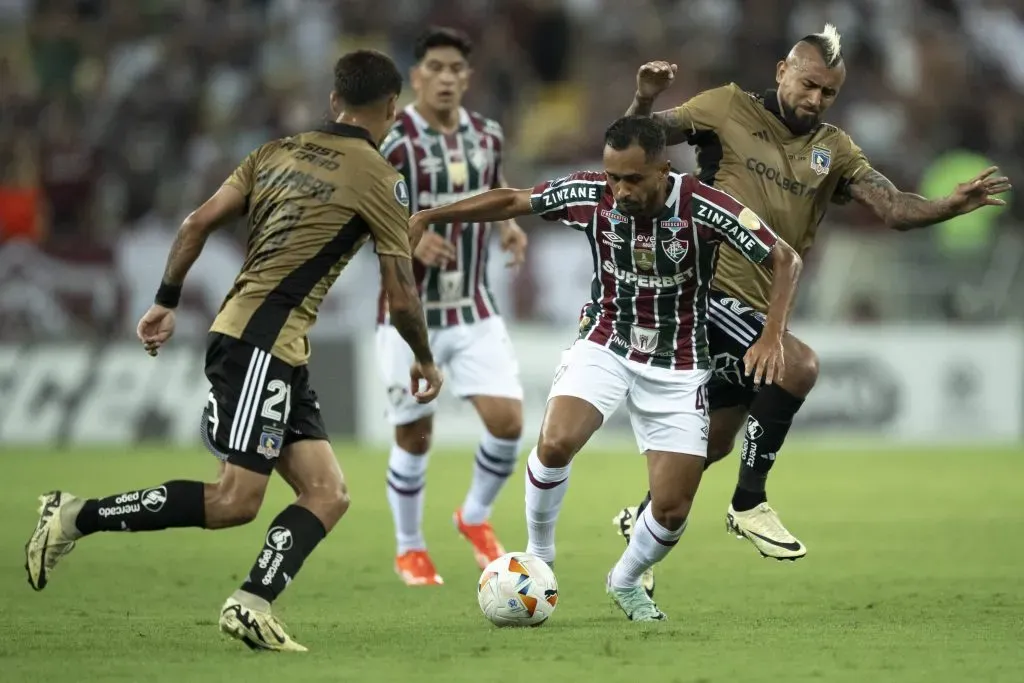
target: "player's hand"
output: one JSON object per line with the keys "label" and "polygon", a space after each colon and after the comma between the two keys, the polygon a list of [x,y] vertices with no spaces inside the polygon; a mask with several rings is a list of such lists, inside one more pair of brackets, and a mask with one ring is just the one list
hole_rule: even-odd
{"label": "player's hand", "polygon": [[[422,364],[416,361],[411,368],[411,385],[410,389],[417,402],[423,404],[428,403],[437,398],[443,383],[442,374],[434,363]],[[426,382],[427,387],[421,391],[420,386],[421,379]]]}
{"label": "player's hand", "polygon": [[425,229],[414,251],[415,258],[428,267],[442,267],[450,261],[454,261],[457,257],[455,246],[440,235]]}
{"label": "player's hand", "polygon": [[744,364],[746,371],[746,376],[753,374],[753,380],[755,385],[765,384],[770,385],[783,379],[785,367],[783,344],[781,335],[763,335],[749,348],[744,356]]}
{"label": "player's hand", "polygon": [[500,235],[501,249],[511,255],[511,257],[507,264],[507,267],[515,267],[521,265],[525,262],[525,258],[528,239],[526,234],[515,220],[509,220],[504,222]]}
{"label": "player's hand", "polygon": [[412,215],[409,220],[409,236],[411,249],[415,252],[424,234],[429,231],[429,222],[424,216],[424,212],[422,211]]}
{"label": "player's hand", "polygon": [[156,356],[159,348],[169,340],[173,335],[175,327],[175,311],[154,303],[140,320],[137,327],[137,335],[149,355]]}
{"label": "player's hand", "polygon": [[637,74],[637,97],[641,99],[653,100],[671,85],[678,67],[665,61],[652,61],[641,66]]}
{"label": "player's hand", "polygon": [[984,206],[1004,206],[1006,201],[995,196],[1009,191],[1012,187],[1008,178],[1004,176],[991,177],[999,170],[997,166],[991,166],[970,181],[959,184],[949,197],[950,206],[955,210],[958,215],[966,214]]}

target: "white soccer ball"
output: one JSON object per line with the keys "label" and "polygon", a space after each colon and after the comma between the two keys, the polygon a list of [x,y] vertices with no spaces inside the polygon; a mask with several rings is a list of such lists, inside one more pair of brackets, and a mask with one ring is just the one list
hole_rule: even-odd
{"label": "white soccer ball", "polygon": [[521,552],[512,552],[499,557],[488,565],[481,574],[478,584],[478,601],[480,608],[487,619],[497,626],[537,626],[547,620],[555,609],[558,598],[558,589],[555,575],[546,563],[533,555]]}

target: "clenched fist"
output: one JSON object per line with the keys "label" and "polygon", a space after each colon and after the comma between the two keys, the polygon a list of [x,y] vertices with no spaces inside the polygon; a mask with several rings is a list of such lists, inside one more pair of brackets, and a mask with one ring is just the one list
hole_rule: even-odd
{"label": "clenched fist", "polygon": [[637,74],[637,99],[653,100],[671,85],[678,67],[665,61],[652,61],[641,66]]}

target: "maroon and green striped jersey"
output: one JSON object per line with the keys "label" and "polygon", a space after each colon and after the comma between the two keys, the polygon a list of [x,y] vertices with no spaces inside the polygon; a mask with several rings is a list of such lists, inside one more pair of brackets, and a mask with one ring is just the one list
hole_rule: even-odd
{"label": "maroon and green striped jersey", "polygon": [[[460,124],[457,132],[446,134],[433,130],[412,104],[400,112],[392,129],[381,145],[381,152],[405,178],[410,190],[412,212],[451,203],[500,186],[499,180],[504,140],[502,128],[497,122],[460,108]],[[447,225],[433,225],[429,229],[454,244],[458,257],[444,268],[428,267],[414,259],[414,267],[428,327],[438,328],[475,322],[497,314],[498,310],[488,285],[487,268],[492,223],[454,223]],[[386,296],[382,290],[379,296],[378,323],[389,324]]]}
{"label": "maroon and green striped jersey", "polygon": [[598,344],[630,360],[658,367],[682,370],[710,368],[706,328],[709,288],[722,242],[729,244],[752,263],[763,264],[779,238],[759,217],[727,193],[704,184],[690,174],[670,173],[666,205],[658,218],[632,218],[619,211],[603,172],[579,172],[535,186],[531,198],[533,212],[548,220],[559,221],[588,235],[595,267],[591,300],[582,308],[579,337]]}

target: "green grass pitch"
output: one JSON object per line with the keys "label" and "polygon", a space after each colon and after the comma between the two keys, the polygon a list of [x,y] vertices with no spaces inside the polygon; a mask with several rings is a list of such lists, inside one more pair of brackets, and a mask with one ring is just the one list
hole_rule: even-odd
{"label": "green grass pitch", "polygon": [[[23,546],[36,519],[36,495],[57,486],[88,497],[185,477],[208,478],[216,462],[198,449],[28,451],[3,447],[0,546],[0,679],[13,683],[64,680],[164,683],[327,681],[630,681],[710,683],[778,680],[840,682],[1022,681],[1024,673],[1024,450],[1013,449],[817,451],[793,446],[780,457],[769,491],[786,524],[809,546],[809,555],[795,564],[762,559],[749,544],[725,534],[723,517],[737,466],[735,457],[708,471],[684,539],[659,569],[659,603],[671,619],[663,624],[639,625],[626,621],[603,593],[604,577],[623,547],[609,521],[620,506],[638,499],[645,489],[644,462],[629,449],[611,453],[592,447],[577,459],[558,530],[560,601],[553,617],[539,629],[499,630],[484,622],[475,600],[476,567],[468,547],[455,533],[449,520],[470,479],[471,453],[435,453],[429,471],[426,518],[427,540],[446,586],[408,589],[393,575],[393,533],[384,493],[384,458],[381,450],[339,448],[354,502],[348,515],[312,556],[278,604],[278,613],[309,654],[253,653],[217,631],[218,608],[252,564],[270,519],[290,500],[286,486],[275,480],[259,519],[250,526],[224,531],[177,530],[153,534],[105,534],[88,538],[58,567],[47,590],[35,594],[24,579]],[[495,524],[509,551],[525,547],[522,464],[495,510]]]}

